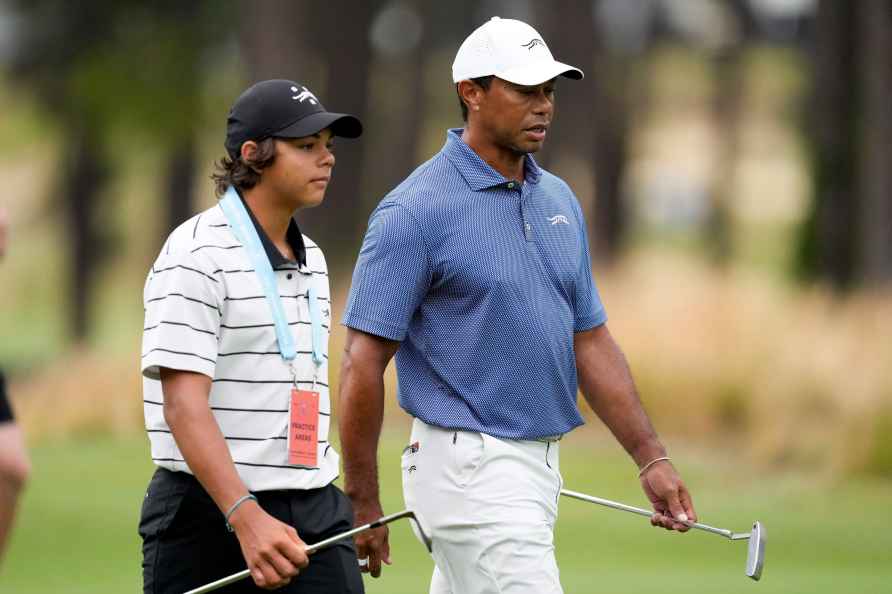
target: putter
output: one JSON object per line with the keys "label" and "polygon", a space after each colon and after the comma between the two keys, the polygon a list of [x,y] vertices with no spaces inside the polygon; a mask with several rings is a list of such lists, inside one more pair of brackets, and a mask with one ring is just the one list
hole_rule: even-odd
{"label": "putter", "polygon": [[[760,579],[764,565],[766,534],[764,526],[758,520],[754,523],[751,531],[747,533],[735,533],[729,530],[713,527],[705,524],[689,521],[681,522],[691,527],[722,536],[730,540],[749,540],[746,566],[745,571],[747,576],[756,581]],[[559,492],[565,496],[615,509],[629,512],[648,517],[652,517],[654,512],[605,499],[563,489]]]}
{"label": "putter", "polygon": [[[363,525],[308,546],[306,550],[307,554],[312,554],[337,542],[374,528],[381,527],[399,519],[408,518],[414,523],[417,533],[429,552],[433,549],[431,540],[424,531],[414,512],[410,510],[406,510],[382,517],[370,523]],[[246,569],[189,591],[184,594],[204,594],[248,577],[250,573],[250,569]]]}

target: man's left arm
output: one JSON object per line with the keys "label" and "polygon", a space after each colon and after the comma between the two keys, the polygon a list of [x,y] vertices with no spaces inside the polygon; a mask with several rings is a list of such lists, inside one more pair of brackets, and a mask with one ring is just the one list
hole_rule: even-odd
{"label": "man's left arm", "polygon": [[672,518],[697,521],[690,494],[673,466],[668,460],[650,463],[666,456],[666,451],[659,439],[640,401],[627,361],[604,323],[594,328],[576,333],[574,337],[575,356],[580,389],[589,405],[643,471],[640,477],[642,486],[656,513],[650,523],[683,532],[690,528]]}

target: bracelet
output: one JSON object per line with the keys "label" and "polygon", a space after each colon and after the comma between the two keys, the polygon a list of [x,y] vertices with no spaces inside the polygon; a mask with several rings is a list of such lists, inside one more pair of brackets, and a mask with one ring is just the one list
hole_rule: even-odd
{"label": "bracelet", "polygon": [[256,496],[250,493],[240,498],[231,506],[229,510],[225,515],[225,521],[226,527],[229,532],[233,532],[233,529],[229,522],[231,515],[237,510],[240,505],[246,501],[251,500],[258,502],[258,500]]}
{"label": "bracelet", "polygon": [[638,476],[639,478],[643,475],[645,471],[653,465],[661,461],[671,461],[670,457],[666,456],[662,456],[652,460],[643,466],[639,471]]}

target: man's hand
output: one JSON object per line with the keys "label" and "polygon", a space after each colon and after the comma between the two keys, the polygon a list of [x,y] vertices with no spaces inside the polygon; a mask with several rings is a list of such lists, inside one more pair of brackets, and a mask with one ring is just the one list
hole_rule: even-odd
{"label": "man's hand", "polygon": [[691,528],[683,522],[688,520],[695,522],[697,518],[690,494],[675,469],[669,461],[661,461],[648,468],[640,478],[643,490],[651,502],[655,512],[651,519],[651,525],[656,526],[661,526],[669,530],[676,530],[680,532],[686,532]]}
{"label": "man's hand", "polygon": [[[359,560],[368,559],[367,565],[360,565],[362,573],[370,573],[375,579],[381,575],[382,563],[391,565],[388,536],[389,532],[387,525],[379,528],[367,531],[354,537],[357,550],[357,556]],[[354,525],[359,526],[375,521],[384,515],[379,501],[368,504],[359,504],[353,502],[355,519]]]}
{"label": "man's hand", "polygon": [[[377,469],[377,452],[384,411],[384,391],[383,372],[401,343],[348,328],[344,354],[342,358],[338,407],[342,459],[344,466],[344,491],[352,502],[356,527],[372,522],[384,515],[380,503]],[[381,527],[355,537],[358,559],[367,563],[360,566],[362,571],[377,578],[381,575],[382,563],[391,564],[387,527]]]}
{"label": "man's hand", "polygon": [[309,562],[306,552],[306,545],[299,537],[295,529],[268,514],[253,501],[246,501],[231,515],[230,522],[239,541],[242,552],[256,586],[265,589],[275,589],[288,584]]}
{"label": "man's hand", "polygon": [[[590,406],[639,465],[666,455],[653,427],[641,404],[626,360],[605,324],[590,330],[576,333],[574,337],[574,347],[580,387]],[[653,525],[685,532],[690,528],[679,520],[697,521],[689,493],[669,460],[660,460],[645,469],[641,476],[642,486],[655,511],[651,521]]]}

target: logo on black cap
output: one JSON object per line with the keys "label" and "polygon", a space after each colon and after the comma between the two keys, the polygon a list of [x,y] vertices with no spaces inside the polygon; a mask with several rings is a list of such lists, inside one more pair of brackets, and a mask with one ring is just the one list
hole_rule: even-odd
{"label": "logo on black cap", "polygon": [[291,86],[291,91],[298,94],[292,96],[292,99],[302,102],[305,100],[309,99],[311,105],[315,105],[318,103],[318,99],[310,90],[303,86],[299,88],[296,86]]}

